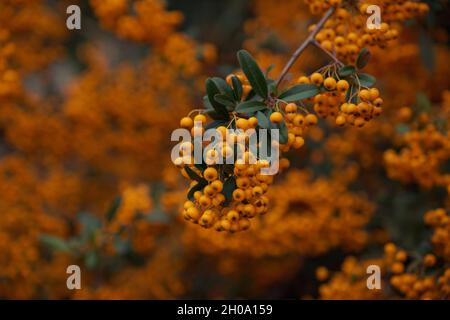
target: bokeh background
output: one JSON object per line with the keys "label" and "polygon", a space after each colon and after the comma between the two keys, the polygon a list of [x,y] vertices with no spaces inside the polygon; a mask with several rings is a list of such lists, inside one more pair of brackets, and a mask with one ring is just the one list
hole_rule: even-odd
{"label": "bokeh background", "polygon": [[[385,48],[372,48],[373,58],[366,70],[378,78],[377,85],[385,102],[384,114],[363,128],[337,128],[324,119],[307,134],[305,147],[289,154],[291,168],[277,177],[269,195],[272,204],[267,215],[253,220],[251,230],[237,234],[223,234],[185,222],[179,213],[189,184],[170,161],[170,133],[190,110],[201,107],[205,79],[215,74],[224,77],[237,69],[236,51],[246,47],[264,68],[274,64],[271,74],[276,77],[291,54],[308,34],[308,26],[319,19],[310,10],[311,1],[279,0],[93,0],[87,1],[1,0],[0,5],[0,299],[126,299],[215,298],[392,299],[405,298],[450,299],[450,144],[449,131],[450,99],[448,17],[450,13],[447,1],[426,1],[431,9],[426,16],[398,23],[399,39]],[[296,62],[289,79],[309,74],[327,63],[328,57],[312,47]],[[367,290],[365,265],[380,264],[383,276],[382,290]],[[66,27],[66,7],[77,3],[82,9],[82,30],[69,31]],[[68,290],[66,268],[73,263],[82,268],[82,290]]]}

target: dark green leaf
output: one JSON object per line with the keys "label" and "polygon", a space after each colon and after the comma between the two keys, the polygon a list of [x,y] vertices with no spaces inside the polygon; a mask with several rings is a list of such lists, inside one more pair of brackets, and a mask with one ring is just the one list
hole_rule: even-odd
{"label": "dark green leaf", "polygon": [[320,89],[316,86],[312,84],[300,84],[295,86],[294,86],[282,93],[279,97],[281,99],[288,102],[296,101],[306,99],[314,96],[318,94]]}
{"label": "dark green leaf", "polygon": [[347,77],[355,73],[356,73],[356,68],[354,66],[350,65],[347,65],[339,69],[338,73],[340,77]]}
{"label": "dark green leaf", "polygon": [[248,101],[238,104],[235,110],[236,112],[249,114],[259,111],[267,109],[267,107],[265,103],[258,101]]}
{"label": "dark green leaf", "polygon": [[221,94],[224,94],[228,96],[229,98],[233,99],[234,97],[233,90],[224,79],[217,77],[212,77],[211,79],[215,84],[219,90]]}
{"label": "dark green leaf", "polygon": [[214,109],[209,109],[204,113],[206,114],[210,117],[215,120],[219,120],[226,121],[224,120],[223,120],[222,116],[217,113]]}
{"label": "dark green leaf", "polygon": [[272,80],[273,79],[268,79],[267,82],[269,93],[270,94],[274,96],[276,96],[278,92],[277,87],[276,81]]}
{"label": "dark green leaf", "polygon": [[207,125],[205,126],[205,130],[206,130],[219,127],[220,126],[227,124],[227,121],[221,120],[216,120],[212,122],[211,122]]}
{"label": "dark green leaf", "polygon": [[214,110],[213,106],[212,105],[209,100],[208,96],[206,95],[204,95],[202,101],[203,99],[203,104],[205,109],[208,110]]}
{"label": "dark green leaf", "polygon": [[82,212],[77,217],[78,220],[82,227],[81,231],[80,236],[81,241],[91,241],[94,239],[98,229],[102,226],[100,219],[90,213]]}
{"label": "dark green leaf", "polygon": [[259,111],[256,112],[256,117],[258,120],[258,124],[261,128],[268,129],[270,127],[270,123],[269,120],[263,112]]}
{"label": "dark green leaf", "polygon": [[52,236],[48,235],[41,235],[40,239],[41,243],[42,243],[50,249],[56,251],[68,252],[70,251],[70,247],[66,242],[66,241],[57,237]]}
{"label": "dark green leaf", "polygon": [[222,192],[226,198],[225,205],[229,203],[232,199],[232,194],[233,192],[236,188],[236,183],[235,178],[234,176],[230,176],[224,183]]}
{"label": "dark green leaf", "polygon": [[239,78],[235,76],[232,77],[232,82],[233,90],[236,101],[241,101],[243,93],[243,89],[242,84]]}
{"label": "dark green leaf", "polygon": [[365,67],[369,62],[371,57],[371,53],[370,52],[367,48],[363,48],[360,52],[357,59],[356,65],[358,69],[361,69]]}
{"label": "dark green leaf", "polygon": [[98,263],[98,256],[96,252],[94,251],[90,251],[86,253],[84,261],[85,265],[88,269],[92,269],[96,267]]}
{"label": "dark green leaf", "polygon": [[186,172],[191,179],[196,181],[199,182],[204,179],[201,178],[203,177],[201,177],[188,166],[185,166],[184,168]]}
{"label": "dark green leaf", "polygon": [[359,81],[362,86],[367,87],[372,87],[376,82],[376,78],[370,75],[365,73],[360,73],[362,74],[358,74]]}
{"label": "dark green leaf", "polygon": [[356,92],[357,88],[355,85],[350,85],[350,87],[346,94],[345,101],[349,101],[354,92]]}
{"label": "dark green leaf", "polygon": [[272,65],[268,65],[270,66],[266,69],[265,76],[267,78],[270,72],[274,69],[275,65],[274,64],[270,64]]}
{"label": "dark green leaf", "polygon": [[118,196],[113,200],[113,202],[108,210],[106,214],[106,217],[107,221],[112,221],[115,217],[122,202],[122,197]]}
{"label": "dark green leaf", "polygon": [[421,112],[430,112],[432,107],[432,105],[427,95],[422,92],[418,92],[416,95],[416,105],[417,109]]}
{"label": "dark green leaf", "polygon": [[225,175],[229,175],[233,174],[234,170],[234,164],[224,164],[223,167],[223,174]]}
{"label": "dark green leaf", "polygon": [[227,110],[225,106],[222,104],[214,100],[214,96],[221,93],[215,82],[210,78],[206,80],[206,90],[209,102],[216,112],[223,119],[229,119],[229,115]]}
{"label": "dark green leaf", "polygon": [[252,88],[246,97],[245,100],[245,101],[249,101],[253,99],[256,95],[255,91]]}
{"label": "dark green leaf", "polygon": [[279,142],[280,144],[284,144],[287,143],[288,139],[288,129],[284,121],[279,124],[278,123],[279,133]]}
{"label": "dark green leaf", "polygon": [[206,180],[203,180],[199,182],[190,189],[187,195],[187,198],[192,201],[194,201],[194,194],[196,191],[200,191],[208,184]]}
{"label": "dark green leaf", "polygon": [[203,172],[207,167],[206,163],[203,163],[203,161],[200,165],[200,163],[195,164],[195,167],[201,171]]}
{"label": "dark green leaf", "polygon": [[222,94],[216,94],[214,97],[215,100],[220,103],[226,106],[228,111],[230,111],[234,110],[234,109],[236,102],[230,98],[226,95]]}
{"label": "dark green leaf", "polygon": [[248,52],[244,50],[240,50],[237,55],[241,67],[252,87],[255,92],[264,99],[268,99],[268,90],[265,77],[261,70],[254,59]]}

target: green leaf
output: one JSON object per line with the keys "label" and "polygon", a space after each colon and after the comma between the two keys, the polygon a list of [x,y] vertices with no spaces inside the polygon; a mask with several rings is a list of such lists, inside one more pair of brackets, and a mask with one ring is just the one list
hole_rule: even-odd
{"label": "green leaf", "polygon": [[265,73],[265,77],[267,78],[270,72],[274,69],[275,65],[273,64],[272,64],[266,69]]}
{"label": "green leaf", "polygon": [[212,109],[206,109],[205,114],[206,114],[214,120],[218,120],[227,121],[223,119],[222,115],[218,114],[215,110],[211,108]]}
{"label": "green leaf", "polygon": [[196,181],[199,182],[204,179],[201,177],[189,167],[187,166],[184,167],[184,168],[186,172],[191,179]]}
{"label": "green leaf", "polygon": [[226,199],[225,204],[226,205],[231,202],[232,198],[232,194],[233,192],[236,188],[236,183],[235,178],[236,177],[232,176],[228,178],[224,183],[222,192]]}
{"label": "green leaf", "polygon": [[115,217],[122,202],[122,198],[121,196],[117,196],[113,201],[113,202],[108,210],[106,214],[106,217],[107,221],[112,221]]}
{"label": "green leaf", "polygon": [[249,101],[253,99],[256,95],[255,91],[252,88],[246,97],[245,100],[245,101]]}
{"label": "green leaf", "polygon": [[422,92],[418,92],[416,95],[416,106],[419,111],[424,112],[430,112],[432,107],[432,105],[429,99],[426,94]]}
{"label": "green leaf", "polygon": [[265,103],[258,101],[248,101],[238,104],[235,110],[236,112],[250,114],[259,111],[267,109],[267,105]]}
{"label": "green leaf", "polygon": [[354,84],[352,84],[347,91],[345,99],[345,101],[349,101],[354,92],[356,92],[357,88],[358,87]]}
{"label": "green leaf", "polygon": [[208,110],[214,110],[213,106],[212,105],[209,100],[208,96],[206,95],[204,95],[202,101],[203,99],[203,104],[205,109]]}
{"label": "green leaf", "polygon": [[369,50],[366,48],[362,48],[357,58],[356,65],[358,69],[363,69],[369,62],[371,58],[371,54]]}
{"label": "green leaf", "polygon": [[208,98],[210,104],[219,116],[223,119],[229,119],[229,115],[227,110],[225,106],[222,104],[214,100],[214,96],[221,93],[215,82],[210,78],[206,80],[206,90]]}
{"label": "green leaf", "polygon": [[350,65],[347,65],[339,69],[338,73],[340,77],[347,77],[351,75],[356,73],[356,68],[354,66]]}
{"label": "green leaf", "polygon": [[223,125],[227,124],[229,122],[222,120],[216,120],[212,122],[211,122],[207,125],[205,127],[205,131],[209,129],[216,128]]}
{"label": "green leaf", "polygon": [[200,191],[208,184],[206,180],[203,180],[199,182],[190,189],[187,195],[187,198],[192,201],[194,201],[194,194],[196,191]]}
{"label": "green leaf", "polygon": [[361,74],[358,74],[359,81],[362,86],[367,87],[372,87],[376,82],[376,78],[368,74],[364,73],[359,73]]}
{"label": "green leaf", "polygon": [[98,262],[98,256],[96,252],[94,251],[91,251],[87,252],[84,258],[84,260],[85,266],[89,269],[93,269],[97,266]]}
{"label": "green leaf", "polygon": [[228,97],[232,99],[234,98],[233,91],[233,90],[224,79],[217,77],[214,77],[210,78],[215,84],[219,90],[221,94],[224,94],[228,96]]}
{"label": "green leaf", "polygon": [[97,217],[91,214],[86,212],[81,212],[77,217],[78,222],[81,224],[80,241],[84,242],[89,241],[93,241],[95,238],[98,229],[102,227],[102,221]]}
{"label": "green leaf", "polygon": [[279,132],[279,142],[280,144],[284,144],[287,143],[288,139],[288,129],[284,121],[277,125],[280,131]]}
{"label": "green leaf", "polygon": [[263,73],[251,55],[245,50],[240,50],[237,55],[239,62],[241,67],[252,87],[255,92],[264,99],[268,99],[268,90],[265,78]]}
{"label": "green leaf", "polygon": [[268,79],[267,81],[268,91],[269,89],[269,94],[273,95],[274,96],[278,95],[277,94],[277,86],[276,81],[272,80],[273,79]]}
{"label": "green leaf", "polygon": [[314,96],[318,94],[320,90],[319,89],[318,87],[312,84],[301,84],[294,86],[282,93],[279,97],[281,99],[285,101],[290,102],[306,99]]}
{"label": "green leaf", "polygon": [[410,129],[408,125],[404,124],[398,124],[395,128],[397,133],[400,134],[404,134],[410,131]]}
{"label": "green leaf", "polygon": [[48,247],[50,249],[55,251],[68,252],[70,251],[70,247],[66,241],[57,237],[52,236],[48,235],[41,235],[40,239],[41,243]]}
{"label": "green leaf", "polygon": [[242,84],[239,78],[235,76],[232,77],[232,82],[233,90],[236,102],[237,101],[241,101],[243,93],[243,89]]}
{"label": "green leaf", "polygon": [[[232,99],[226,95],[224,94],[216,94],[214,97],[215,100],[220,103],[228,107],[233,108],[230,110],[233,110],[235,106],[236,102]],[[228,111],[228,108],[227,109]]]}
{"label": "green leaf", "polygon": [[256,112],[256,117],[258,120],[258,124],[261,128],[266,129],[268,129],[270,127],[270,123],[269,120],[263,112],[259,111]]}
{"label": "green leaf", "polygon": [[199,163],[195,164],[195,167],[201,171],[203,172],[207,167],[206,163],[202,162],[203,163]]}

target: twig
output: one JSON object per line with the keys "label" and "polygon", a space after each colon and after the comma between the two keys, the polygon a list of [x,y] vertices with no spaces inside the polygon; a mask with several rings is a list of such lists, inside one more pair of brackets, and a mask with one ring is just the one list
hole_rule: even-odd
{"label": "twig", "polygon": [[313,31],[309,35],[305,41],[301,44],[293,54],[281,73],[276,83],[276,88],[281,83],[287,74],[289,70],[301,54],[314,39],[315,41],[315,37],[320,30],[321,30],[325,23],[335,11],[335,7],[331,7],[316,25]]}
{"label": "twig", "polygon": [[333,54],[328,51],[329,50],[324,49],[322,45],[314,39],[312,42],[312,44],[313,44],[318,48],[328,55],[336,64],[343,66],[344,64]]}

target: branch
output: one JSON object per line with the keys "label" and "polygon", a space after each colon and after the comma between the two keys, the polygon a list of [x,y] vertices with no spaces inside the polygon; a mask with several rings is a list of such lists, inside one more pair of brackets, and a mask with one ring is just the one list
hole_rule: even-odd
{"label": "branch", "polygon": [[342,66],[344,65],[336,56],[327,50],[323,48],[323,47],[320,43],[315,40],[313,40],[312,43],[313,44],[318,48],[328,55],[334,62]]}
{"label": "branch", "polygon": [[301,44],[293,54],[288,62],[285,66],[281,74],[276,83],[277,88],[283,80],[287,74],[289,70],[301,54],[307,47],[311,43],[314,41],[317,34],[323,27],[325,23],[335,11],[335,7],[331,7],[325,14],[317,24],[315,28],[309,35],[305,41]]}

